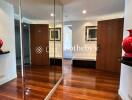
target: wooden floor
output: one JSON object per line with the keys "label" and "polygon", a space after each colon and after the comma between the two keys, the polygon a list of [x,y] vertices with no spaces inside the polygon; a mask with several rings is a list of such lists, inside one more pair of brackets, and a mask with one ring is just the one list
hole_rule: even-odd
{"label": "wooden floor", "polygon": [[[57,81],[58,81],[61,76],[61,72],[59,72],[60,67],[54,68],[53,68],[49,66],[26,66],[25,73],[25,83],[23,88],[22,80],[20,72],[20,70],[18,70],[18,78],[15,79],[5,84],[0,86],[0,100],[42,100],[46,97],[49,92],[53,87]],[[53,72],[57,71],[56,72],[56,73]],[[22,91],[24,90],[25,92]]]}
{"label": "wooden floor", "polygon": [[[52,96],[51,100],[119,100],[118,94],[119,80],[119,75],[113,73],[109,73],[95,70],[96,69],[81,68],[75,67],[71,67],[71,65],[70,61],[66,60],[65,59],[63,68],[64,72],[64,79],[60,86],[58,88],[54,95]],[[61,75],[61,74],[53,74],[54,70],[49,67],[43,67],[35,66],[31,68],[30,67],[26,67],[26,74],[25,79],[26,77],[25,83],[26,81],[25,86],[26,91],[25,94],[25,100],[43,100],[44,98],[52,88],[57,81]],[[24,100],[23,97],[24,96],[22,91],[23,91],[20,72],[18,72],[18,78],[1,86],[0,87],[0,100]],[[57,70],[58,73],[59,73],[60,69],[60,66]]]}
{"label": "wooden floor", "polygon": [[72,69],[70,62],[69,61],[65,61],[64,66],[64,79],[63,81],[53,96],[52,96],[51,100],[120,100],[118,96],[119,80],[119,75],[118,75],[114,73],[110,73],[106,72],[98,71],[94,69],[82,68],[77,68],[73,67]]}

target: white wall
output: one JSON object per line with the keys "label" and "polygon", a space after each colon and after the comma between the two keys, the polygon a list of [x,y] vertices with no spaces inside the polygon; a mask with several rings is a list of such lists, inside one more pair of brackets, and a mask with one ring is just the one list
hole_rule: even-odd
{"label": "white wall", "polygon": [[[132,67],[122,64],[121,67],[121,71],[120,84],[119,93],[123,100],[132,100]],[[125,15],[124,19],[125,17],[124,28],[124,38],[129,35],[127,31],[125,30],[132,29],[132,11],[131,13],[132,9],[132,0],[125,0]]]}
{"label": "white wall", "polygon": [[[56,24],[55,28],[56,27],[57,28],[61,28],[61,41],[55,41],[55,58],[62,58],[62,41],[63,43],[62,37],[63,35],[62,24]],[[54,58],[54,41],[49,41],[49,56],[50,58]],[[52,24],[50,24],[49,28],[50,26],[50,28],[54,28]]]}
{"label": "white wall", "polygon": [[64,50],[64,58],[71,59],[72,57],[72,50],[71,52],[72,44],[72,29],[71,28],[73,27],[71,26],[70,25],[71,29],[70,27],[69,29],[69,25],[65,25],[64,28],[63,32],[64,36],[64,40],[63,44],[64,48],[63,46]]}
{"label": "white wall", "polygon": [[16,59],[15,55],[16,57],[15,50],[15,38],[14,23],[14,11],[13,6],[1,0],[0,1],[0,37],[4,42],[4,47],[3,45],[2,50],[7,51],[7,50],[11,52],[9,54],[1,55],[0,56],[0,85],[9,81],[15,78],[16,78]]}
{"label": "white wall", "polygon": [[85,38],[85,26],[97,26],[97,21],[72,21],[70,22],[65,22],[65,25],[72,25],[72,45],[73,47],[79,45],[77,46],[83,47],[88,46],[86,47],[90,48],[90,50],[76,51],[78,50],[74,51],[73,52],[73,58],[76,59],[89,59],[96,60],[96,54],[97,42],[95,41],[86,41]]}

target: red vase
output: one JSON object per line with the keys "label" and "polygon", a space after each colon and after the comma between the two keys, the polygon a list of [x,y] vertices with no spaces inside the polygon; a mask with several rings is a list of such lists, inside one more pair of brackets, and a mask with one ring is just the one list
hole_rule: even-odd
{"label": "red vase", "polygon": [[3,42],[0,38],[0,49],[3,45]]}
{"label": "red vase", "polygon": [[125,55],[123,56],[130,58],[132,58],[132,30],[128,30],[130,34],[129,35],[129,36],[124,39],[122,44],[123,46],[123,50],[125,51]]}

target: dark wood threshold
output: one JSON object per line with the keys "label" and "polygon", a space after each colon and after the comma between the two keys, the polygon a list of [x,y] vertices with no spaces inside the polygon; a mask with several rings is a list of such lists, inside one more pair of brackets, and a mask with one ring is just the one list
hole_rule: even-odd
{"label": "dark wood threshold", "polygon": [[72,66],[75,67],[83,67],[92,68],[96,68],[96,61],[90,60],[77,60],[73,59],[72,62]]}
{"label": "dark wood threshold", "polygon": [[62,66],[62,59],[60,58],[50,58],[50,65],[55,65]]}
{"label": "dark wood threshold", "polygon": [[24,63],[24,65],[28,66],[32,64],[29,63]]}

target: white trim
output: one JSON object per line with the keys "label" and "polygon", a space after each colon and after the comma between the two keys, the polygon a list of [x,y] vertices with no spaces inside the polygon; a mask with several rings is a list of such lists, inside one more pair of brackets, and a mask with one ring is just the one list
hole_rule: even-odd
{"label": "white trim", "polygon": [[52,89],[49,93],[45,98],[44,100],[50,100],[51,97],[54,93],[63,79],[63,73],[61,77],[59,80]]}
{"label": "white trim", "polygon": [[0,85],[4,84],[18,77],[17,76],[16,74],[11,74],[13,75],[3,76],[4,77],[0,79]]}
{"label": "white trim", "polygon": [[85,57],[72,57],[72,60],[81,60],[92,61],[96,61],[96,59]]}
{"label": "white trim", "polygon": [[[24,22],[30,24],[31,22],[31,20],[25,17],[22,17],[22,22]],[[16,14],[14,15],[16,20],[20,20],[20,16]]]}
{"label": "white trim", "polygon": [[125,94],[124,96],[123,94],[119,88],[118,93],[122,100],[129,100],[126,96],[125,98]]}

